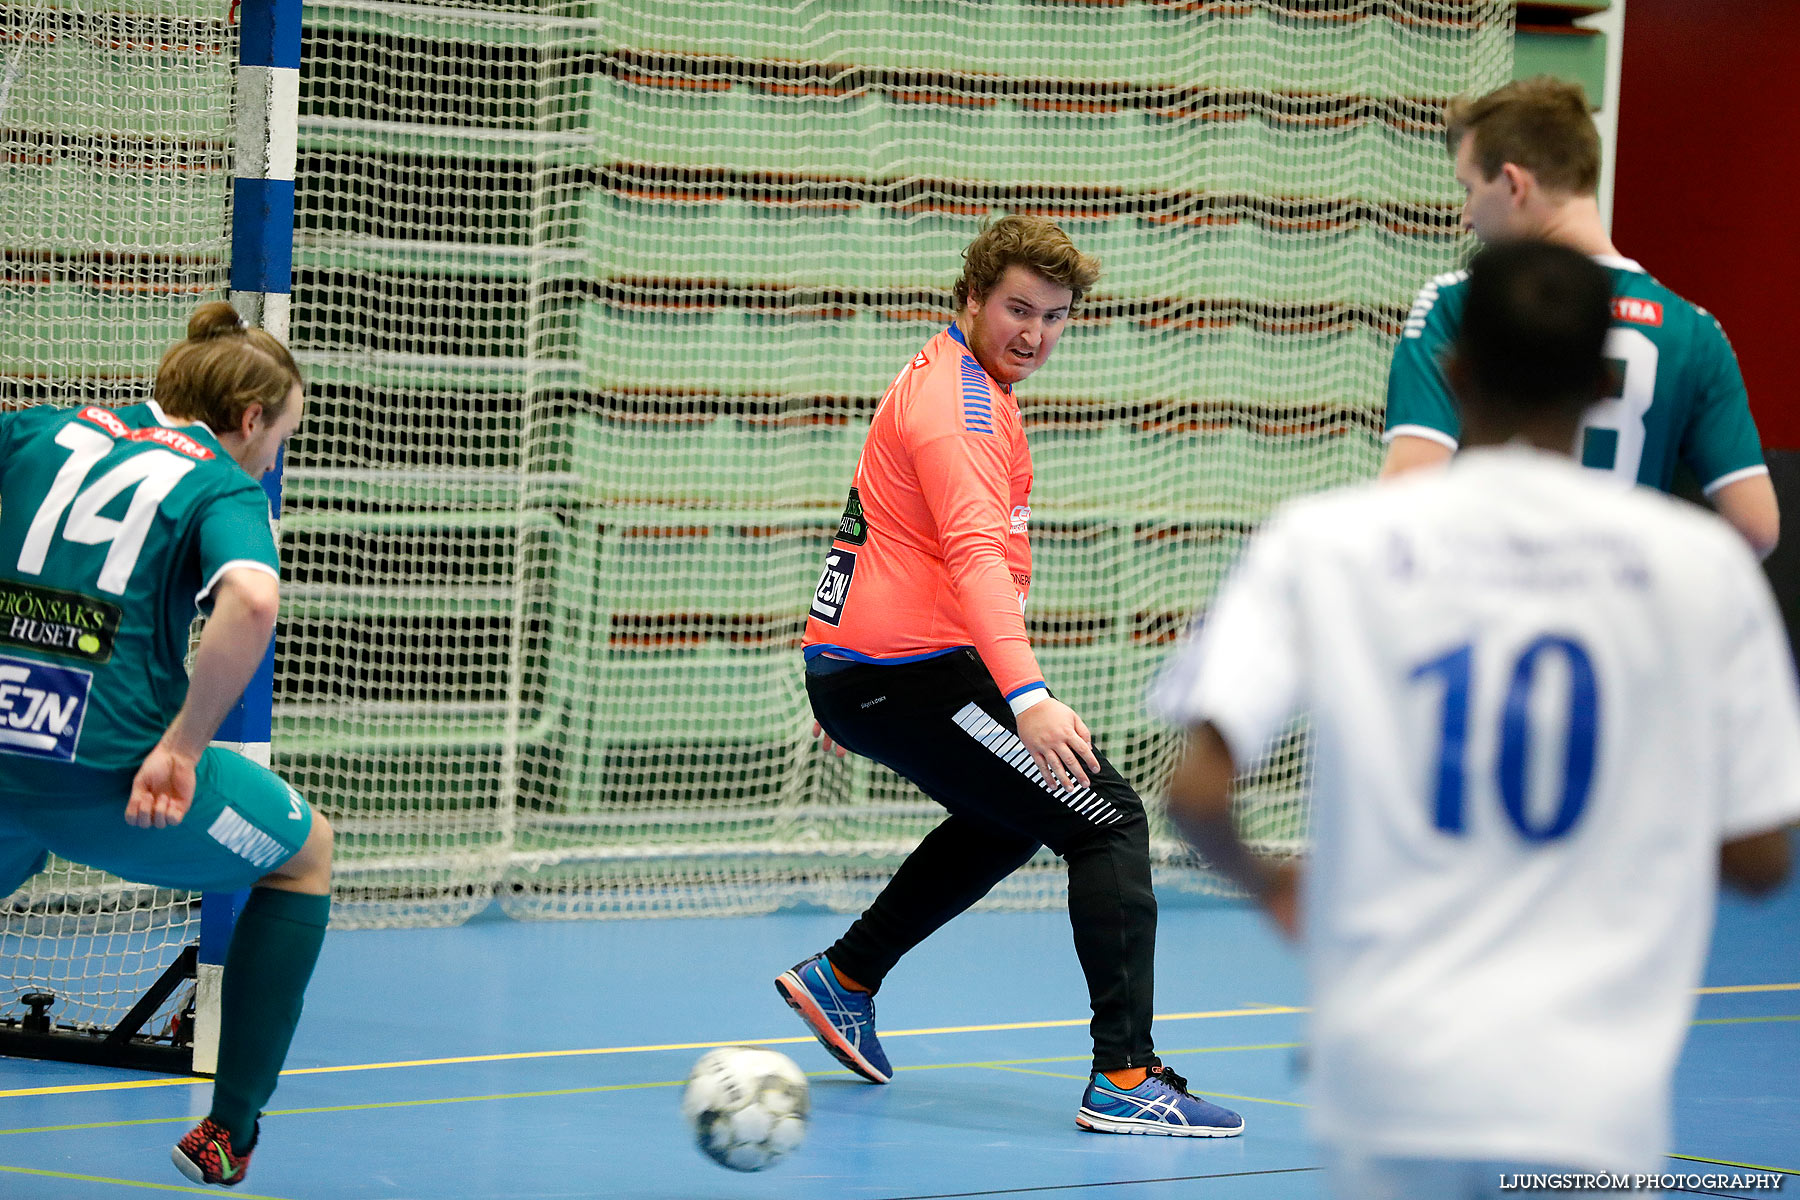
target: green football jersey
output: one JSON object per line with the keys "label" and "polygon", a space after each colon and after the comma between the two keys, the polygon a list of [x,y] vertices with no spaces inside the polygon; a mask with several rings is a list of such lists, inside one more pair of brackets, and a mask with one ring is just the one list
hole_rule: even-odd
{"label": "green football jersey", "polygon": [[[1664,491],[1671,489],[1678,463],[1687,463],[1707,492],[1766,467],[1737,360],[1716,318],[1662,286],[1629,259],[1597,258],[1614,280],[1614,315],[1605,350],[1612,369],[1609,394],[1584,417],[1579,446],[1582,465]],[[1419,292],[1395,351],[1387,389],[1386,438],[1401,434],[1425,437],[1455,449],[1460,435],[1460,413],[1442,371],[1441,359],[1453,342],[1466,301],[1467,273],[1459,271],[1436,277]]]}
{"label": "green football jersey", "polygon": [[126,771],[139,766],[182,706],[189,686],[185,664],[192,618],[210,606],[213,590],[229,568],[248,567],[277,575],[279,566],[265,494],[202,423],[175,427],[153,403],[119,409],[38,407],[0,415],[0,776],[44,779],[43,769],[70,763],[95,770]]}

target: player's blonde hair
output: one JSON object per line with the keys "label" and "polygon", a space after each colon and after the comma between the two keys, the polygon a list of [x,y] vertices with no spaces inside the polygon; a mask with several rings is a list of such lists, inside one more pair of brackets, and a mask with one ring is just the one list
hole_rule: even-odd
{"label": "player's blonde hair", "polygon": [[186,420],[199,420],[218,433],[237,430],[251,404],[260,404],[267,419],[283,413],[292,387],[302,382],[299,370],[287,348],[269,332],[247,326],[229,303],[217,301],[204,304],[189,319],[186,339],[169,348],[160,361],[154,383],[154,396],[167,415]]}
{"label": "player's blonde hair", "polygon": [[1045,218],[1029,215],[1010,215],[988,223],[964,251],[964,269],[954,288],[955,307],[961,312],[970,296],[984,300],[1010,265],[1022,265],[1072,292],[1071,311],[1099,278],[1101,267],[1098,258],[1080,252],[1061,228]]}
{"label": "player's blonde hair", "polygon": [[1597,194],[1601,167],[1601,142],[1584,92],[1578,85],[1544,75],[1509,83],[1480,97],[1454,99],[1445,111],[1446,143],[1453,157],[1465,136],[1472,137],[1471,157],[1485,179],[1492,180],[1508,162],[1531,171],[1544,188],[1582,197]]}

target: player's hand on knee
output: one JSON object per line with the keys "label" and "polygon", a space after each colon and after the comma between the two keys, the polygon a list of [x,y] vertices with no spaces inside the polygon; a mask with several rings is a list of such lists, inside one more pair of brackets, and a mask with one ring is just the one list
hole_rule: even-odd
{"label": "player's hand on knee", "polygon": [[813,735],[819,742],[823,749],[830,751],[840,758],[846,757],[848,752],[846,748],[834,741],[829,734],[824,731],[820,722],[814,721],[812,729]]}
{"label": "player's hand on knee", "polygon": [[134,778],[125,816],[128,824],[143,828],[163,828],[180,824],[192,803],[196,784],[194,758],[170,749],[159,743],[142,764]]}
{"label": "player's hand on knee", "polygon": [[1057,788],[1071,788],[1090,785],[1090,772],[1097,773],[1101,767],[1092,746],[1092,738],[1087,726],[1070,707],[1052,698],[1039,702],[1017,717],[1019,737],[1045,776]]}

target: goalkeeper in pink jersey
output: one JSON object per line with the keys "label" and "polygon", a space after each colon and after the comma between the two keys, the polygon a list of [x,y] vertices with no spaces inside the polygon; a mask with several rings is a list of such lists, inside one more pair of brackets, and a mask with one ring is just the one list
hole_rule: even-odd
{"label": "goalkeeper in pink jersey", "polygon": [[777,989],[837,1060],[872,1082],[887,1083],[892,1071],[875,1033],[872,995],[903,955],[1047,846],[1068,864],[1070,922],[1092,1002],[1093,1071],[1075,1119],[1082,1128],[1102,1132],[1219,1137],[1242,1133],[1242,1117],[1190,1093],[1183,1079],[1158,1062],[1151,1037],[1156,900],[1152,889],[1146,814],[1137,793],[1098,752],[1081,717],[1050,694],[1030,645],[1022,615],[1032,579],[1028,533],[1032,462],[1013,388],[1044,364],[1100,266],[1047,219],[1011,215],[990,225],[965,251],[954,320],[905,365],[876,411],[812,604],[804,640],[808,694],[825,743],[872,758],[916,784],[951,814],[911,854],[872,905],[833,946],[778,977]]}

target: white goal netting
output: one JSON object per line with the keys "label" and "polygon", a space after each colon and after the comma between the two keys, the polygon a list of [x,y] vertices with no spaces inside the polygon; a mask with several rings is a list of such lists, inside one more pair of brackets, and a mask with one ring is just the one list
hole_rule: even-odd
{"label": "white goal netting", "polygon": [[[1504,0],[947,0],[424,4],[322,0],[306,5],[292,342],[309,380],[310,415],[290,454],[282,528],[287,572],[275,699],[275,766],[338,825],[340,922],[457,922],[490,903],[525,916],[752,911],[799,899],[847,907],[863,902],[941,811],[875,767],[824,757],[811,744],[796,641],[873,404],[898,369],[946,320],[960,252],[989,214],[1031,210],[1059,221],[1106,272],[1048,365],[1021,388],[1036,465],[1031,630],[1051,682],[1147,795],[1161,784],[1175,741],[1141,712],[1142,689],[1258,521],[1280,500],[1373,472],[1388,355],[1414,291],[1464,252],[1438,114],[1447,97],[1503,83],[1510,69],[1512,6]],[[84,277],[64,282],[29,343],[0,331],[0,372],[130,373],[82,341],[104,285]],[[1297,733],[1254,782],[1253,833],[1269,845],[1295,845],[1305,832],[1303,740]],[[83,262],[108,263],[106,201],[62,188],[54,231]],[[1056,904],[1061,870],[1044,861],[1009,882],[998,903]],[[15,281],[15,209],[5,206],[6,306],[39,286]],[[1164,882],[1199,883],[1169,838],[1158,839]],[[169,230],[199,219],[170,196]]]}
{"label": "white goal netting", "polygon": [[[827,759],[812,746],[796,646],[804,612],[873,404],[899,367],[945,322],[960,250],[994,212],[1044,212],[1105,263],[1105,275],[1049,365],[1022,387],[1036,463],[1032,632],[1050,680],[1146,793],[1161,783],[1174,742],[1141,711],[1143,686],[1252,528],[1278,500],[1372,473],[1389,350],[1414,291],[1462,253],[1438,114],[1445,98],[1503,83],[1510,67],[1510,4],[1400,0],[1216,3],[918,0],[865,4],[675,0],[470,7],[320,0],[308,7],[295,291],[295,345],[313,378],[314,412],[292,459],[284,530],[291,558],[275,731],[277,765],[339,820],[347,919],[457,920],[490,900],[522,915],[751,911],[794,899],[857,905],[942,812],[876,767]],[[1258,779],[1251,821],[1262,840],[1293,846],[1304,832],[1304,761],[1297,737]],[[1061,872],[1046,862],[1009,882],[1000,903],[1056,903]],[[1193,881],[1165,837],[1166,879]]]}

